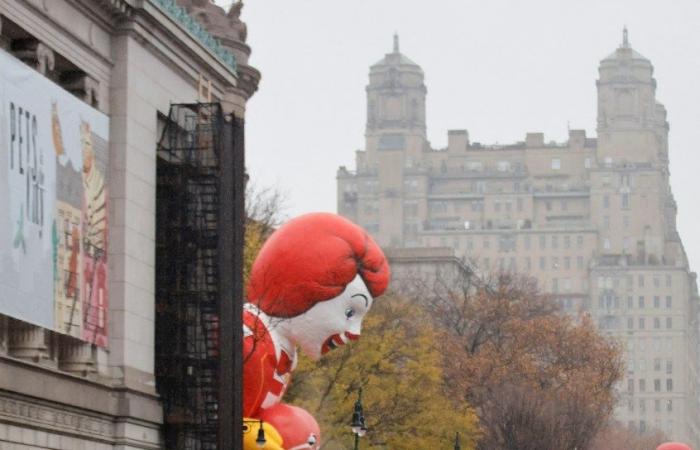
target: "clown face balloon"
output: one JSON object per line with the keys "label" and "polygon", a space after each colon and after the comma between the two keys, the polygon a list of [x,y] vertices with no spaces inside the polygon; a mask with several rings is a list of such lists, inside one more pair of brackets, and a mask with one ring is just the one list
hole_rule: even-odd
{"label": "clown face balloon", "polygon": [[[389,268],[382,250],[366,232],[350,221],[334,214],[318,213],[301,216],[287,223],[270,236],[258,255],[252,269],[247,291],[249,301],[244,308],[244,415],[248,418],[263,419],[269,424],[280,423],[282,411],[293,411],[279,406],[297,362],[297,345],[311,358],[318,359],[330,351],[359,338],[363,318],[371,308],[374,300],[384,292],[389,282]],[[314,448],[320,445],[318,426],[312,416],[307,413],[294,410],[278,431],[282,440],[282,448],[288,449]],[[290,430],[303,430],[301,437],[292,435]]]}

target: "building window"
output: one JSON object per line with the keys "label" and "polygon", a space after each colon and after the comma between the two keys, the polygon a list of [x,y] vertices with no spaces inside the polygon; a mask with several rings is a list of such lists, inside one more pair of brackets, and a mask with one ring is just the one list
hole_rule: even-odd
{"label": "building window", "polygon": [[641,275],[638,275],[638,287],[644,287],[645,285],[644,275],[643,274],[639,274]]}
{"label": "building window", "polygon": [[653,325],[654,329],[660,329],[661,327],[661,323],[660,318],[656,317],[653,320]]}
{"label": "building window", "polygon": [[630,317],[627,320],[627,327],[630,331],[631,330],[634,328],[634,319]]}
{"label": "building window", "polygon": [[603,245],[604,249],[606,250],[610,250],[611,246],[610,239],[608,238],[604,238]]}
{"label": "building window", "polygon": [[579,249],[583,247],[583,236],[579,236],[581,235],[577,236],[577,246]]}
{"label": "building window", "polygon": [[604,160],[605,167],[609,168],[612,167],[613,161],[612,157],[605,157]]}
{"label": "building window", "polygon": [[665,283],[666,287],[671,287],[672,285],[672,276],[670,275],[666,275],[665,278]]}
{"label": "building window", "polygon": [[630,194],[628,193],[623,193],[622,196],[622,208],[625,209],[629,209],[630,205]]}
{"label": "building window", "polygon": [[551,200],[550,202],[549,200],[545,202],[546,209],[547,211],[551,211],[552,209],[552,205]]}
{"label": "building window", "polygon": [[539,244],[540,250],[544,250],[546,247],[546,236],[544,235],[540,235],[539,238]]}
{"label": "building window", "polygon": [[531,246],[531,236],[528,234],[527,234],[523,236],[524,241],[524,245],[526,250],[530,250]]}
{"label": "building window", "polygon": [[673,401],[672,399],[668,399],[666,402],[666,411],[669,412],[673,411]]}
{"label": "building window", "polygon": [[644,330],[645,328],[645,319],[644,317],[640,317],[638,320],[638,327],[640,330]]}
{"label": "building window", "polygon": [[610,217],[606,215],[604,216],[603,217],[603,228],[607,230],[610,229]]}
{"label": "building window", "polygon": [[670,392],[673,391],[673,379],[669,378],[670,379],[666,379],[666,390]]}
{"label": "building window", "polygon": [[672,317],[667,317],[666,320],[666,329],[672,329]]}
{"label": "building window", "polygon": [[623,249],[625,253],[628,253],[630,250],[630,238],[628,237],[624,237],[623,240]]}
{"label": "building window", "polygon": [[501,208],[500,202],[499,201],[495,201],[494,204],[494,211],[496,212],[500,212]]}
{"label": "building window", "polygon": [[490,247],[490,238],[488,237],[484,237],[483,244],[483,248],[485,249],[489,249]]}
{"label": "building window", "polygon": [[625,229],[628,229],[630,224],[630,217],[626,215],[624,216],[623,217],[623,225]]}
{"label": "building window", "polygon": [[634,380],[630,378],[627,383],[627,390],[630,394],[634,393]]}
{"label": "building window", "polygon": [[557,249],[558,247],[558,237],[557,235],[553,235],[551,240],[552,242],[552,247],[553,249]]}
{"label": "building window", "polygon": [[634,300],[632,296],[628,296],[627,299],[627,308],[629,309],[633,309],[634,307]]}
{"label": "building window", "polygon": [[[661,410],[661,402],[659,399],[655,399],[654,401],[655,405],[655,410],[656,412],[660,412]],[[659,382],[659,392],[660,390],[660,380],[658,380]]]}
{"label": "building window", "polygon": [[609,195],[604,195],[603,200],[603,204],[604,208],[609,208],[610,206],[610,199]]}
{"label": "building window", "polygon": [[545,270],[546,266],[546,258],[541,256],[539,262],[540,270]]}
{"label": "building window", "polygon": [[667,295],[665,299],[666,309],[671,309],[672,307],[672,297]]}
{"label": "building window", "polygon": [[577,256],[577,269],[582,270],[583,268],[583,257],[581,256]]}
{"label": "building window", "polygon": [[552,290],[553,292],[557,292],[559,291],[558,280],[557,278],[553,278],[552,281]]}
{"label": "building window", "polygon": [[591,168],[591,159],[592,158],[588,157],[584,159],[584,168],[589,169]]}
{"label": "building window", "polygon": [[639,392],[646,392],[646,386],[645,379],[640,379],[638,380],[639,388]]}
{"label": "building window", "polygon": [[522,212],[523,210],[523,203],[524,203],[522,198],[517,198],[516,203],[518,212]]}
{"label": "building window", "polygon": [[655,288],[659,288],[660,286],[660,279],[658,275],[654,275],[653,278],[653,284]]}
{"label": "building window", "polygon": [[553,158],[551,161],[551,168],[554,170],[560,170],[561,168],[561,160],[557,158]]}
{"label": "building window", "polygon": [[[655,358],[654,361],[654,371],[660,371],[661,369],[661,359],[659,358]],[[660,385],[660,381],[659,379],[659,383]]]}
{"label": "building window", "polygon": [[566,270],[570,270],[571,266],[571,257],[567,257],[569,256],[565,257],[564,258],[564,269]]}
{"label": "building window", "polygon": [[658,296],[654,296],[653,299],[653,304],[654,308],[660,308],[660,297]]}
{"label": "building window", "polygon": [[638,306],[640,309],[644,309],[645,307],[645,297],[643,296],[639,296],[638,301]]}
{"label": "building window", "polygon": [[671,360],[667,360],[666,363],[666,373],[668,374],[672,374],[673,372],[673,361]]}

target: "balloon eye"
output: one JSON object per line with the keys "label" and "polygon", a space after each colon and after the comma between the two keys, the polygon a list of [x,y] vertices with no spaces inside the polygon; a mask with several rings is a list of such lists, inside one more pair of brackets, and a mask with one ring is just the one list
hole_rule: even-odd
{"label": "balloon eye", "polygon": [[355,315],[355,313],[354,309],[350,308],[349,308],[345,310],[345,314],[348,319]]}

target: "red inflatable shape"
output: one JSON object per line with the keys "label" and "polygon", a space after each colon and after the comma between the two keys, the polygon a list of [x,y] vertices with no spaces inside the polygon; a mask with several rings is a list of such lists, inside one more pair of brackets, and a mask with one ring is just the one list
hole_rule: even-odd
{"label": "red inflatable shape", "polygon": [[320,428],[313,416],[303,409],[292,405],[280,403],[262,411],[260,418],[271,425],[284,437],[284,449],[289,450],[316,449],[318,444],[320,444]]}
{"label": "red inflatable shape", "polygon": [[665,443],[659,446],[658,446],[656,450],[693,450],[687,445],[682,443],[674,442],[668,442],[670,443]]}

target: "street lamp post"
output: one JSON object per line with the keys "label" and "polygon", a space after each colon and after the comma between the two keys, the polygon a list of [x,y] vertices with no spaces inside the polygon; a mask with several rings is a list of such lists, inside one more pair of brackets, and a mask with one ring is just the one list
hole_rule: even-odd
{"label": "street lamp post", "polygon": [[362,388],[359,388],[358,393],[358,398],[355,403],[352,418],[351,425],[351,429],[354,435],[354,450],[359,450],[359,438],[365,435],[367,431],[363,411],[363,407],[361,402],[362,396]]}
{"label": "street lamp post", "polygon": [[460,439],[459,432],[457,432],[456,435],[455,439],[454,450],[461,450]]}
{"label": "street lamp post", "polygon": [[261,419],[250,420],[244,419],[243,432],[246,433],[250,431],[250,426],[245,423],[255,423],[259,424],[257,435],[255,442],[258,448],[263,448],[267,443],[267,442],[263,426],[263,420]]}

